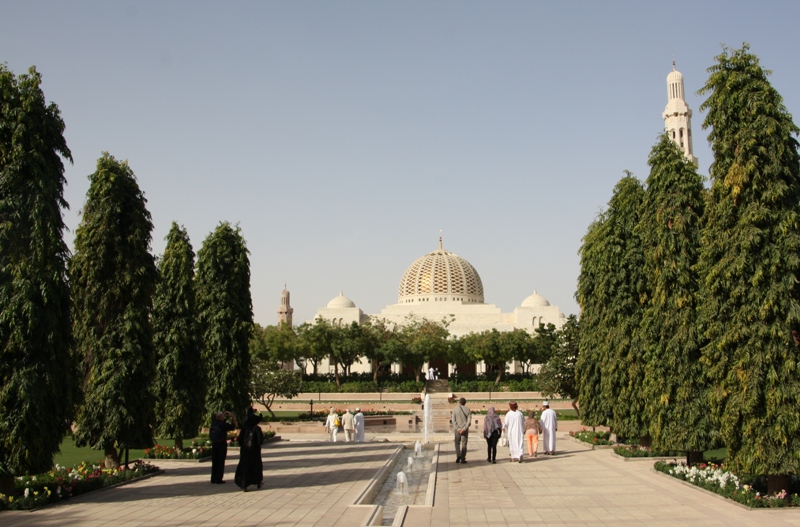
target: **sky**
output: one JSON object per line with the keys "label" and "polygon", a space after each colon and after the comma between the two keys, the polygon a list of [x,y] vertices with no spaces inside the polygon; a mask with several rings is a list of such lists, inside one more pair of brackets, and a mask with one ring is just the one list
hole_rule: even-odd
{"label": "sky", "polygon": [[684,78],[700,172],[706,176],[712,160],[700,106],[705,98],[697,94],[723,44],[735,49],[748,41],[792,113],[800,112],[800,76],[795,53],[800,47],[800,2],[566,1],[562,2],[392,1],[277,2],[0,0],[0,60],[19,75],[34,65],[42,75],[45,97],[60,107],[74,163],[66,167],[66,239],[71,248],[91,174],[103,152],[128,161],[146,197],[154,225],[152,251],[159,256],[172,221],[187,227],[195,251],[222,220],[240,227],[250,252],[254,321],[275,325],[282,288],[289,288],[296,324],[310,319],[341,291],[369,314],[397,302],[398,285],[407,266],[437,248],[441,229],[444,248],[470,261],[482,278],[486,302],[510,312],[535,290],[567,314],[580,313],[574,296],[580,268],[579,248],[588,226],[605,207],[625,169],[644,181],[650,173],[646,158],[664,127],[662,113],[667,102],[666,78],[675,60]]}

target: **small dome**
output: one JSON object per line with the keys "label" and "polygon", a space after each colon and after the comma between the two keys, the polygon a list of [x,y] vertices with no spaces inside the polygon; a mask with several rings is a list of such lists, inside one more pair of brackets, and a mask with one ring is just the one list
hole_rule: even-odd
{"label": "small dome", "polygon": [[353,301],[348,298],[340,291],[340,294],[329,302],[326,307],[329,308],[352,308],[356,307]]}
{"label": "small dome", "polygon": [[533,294],[528,297],[522,302],[521,307],[546,307],[551,305],[549,301],[544,297],[540,295],[534,290]]}
{"label": "small dome", "polygon": [[667,83],[680,82],[684,79],[682,73],[676,70],[674,70],[668,74],[667,79]]}

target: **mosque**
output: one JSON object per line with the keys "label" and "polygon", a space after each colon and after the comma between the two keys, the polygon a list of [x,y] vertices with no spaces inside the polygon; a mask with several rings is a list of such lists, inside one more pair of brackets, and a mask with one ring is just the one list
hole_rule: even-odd
{"label": "mosque", "polygon": [[[438,249],[417,259],[406,269],[399,283],[397,303],[389,305],[378,314],[366,314],[350,299],[342,293],[330,300],[325,307],[318,309],[311,323],[320,318],[336,326],[348,326],[354,322],[358,324],[381,320],[401,326],[410,315],[437,322],[445,318],[453,320],[447,328],[452,336],[458,337],[494,329],[502,332],[522,329],[532,334],[540,324],[551,324],[560,329],[566,320],[565,314],[535,290],[510,312],[504,313],[496,305],[485,303],[483,285],[477,270],[464,258],[444,249],[440,236]],[[677,70],[673,60],[673,71],[667,76],[668,102],[663,114],[666,132],[691,162],[698,162],[692,151],[691,112],[685,100],[683,75]],[[291,323],[292,309],[289,303],[289,292],[285,289],[281,294],[281,305],[278,311],[278,322]],[[429,366],[439,369],[444,378],[449,372],[449,366],[443,361],[433,361]],[[352,367],[353,372],[369,371],[369,361],[363,360]],[[481,363],[467,367],[467,372],[485,372],[485,365]],[[510,372],[521,372],[521,365],[512,362],[507,365]],[[320,372],[333,368],[325,361],[321,365]],[[402,365],[393,365],[392,370],[399,373]],[[458,371],[466,372],[462,364]]]}

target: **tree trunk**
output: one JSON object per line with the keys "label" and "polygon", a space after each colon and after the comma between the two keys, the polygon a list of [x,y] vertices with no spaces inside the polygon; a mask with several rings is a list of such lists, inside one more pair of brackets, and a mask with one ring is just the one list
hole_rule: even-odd
{"label": "tree trunk", "polygon": [[3,494],[7,496],[16,496],[15,484],[15,480],[13,475],[9,474],[0,475],[0,494]]}
{"label": "tree trunk", "polygon": [[119,460],[119,454],[114,446],[104,448],[104,464],[105,468],[111,468],[115,469],[119,468],[120,461]]}
{"label": "tree trunk", "polygon": [[572,400],[571,404],[574,409],[576,412],[577,417],[580,419],[580,412],[579,408],[577,404],[577,400]]}
{"label": "tree trunk", "polygon": [[377,385],[378,383],[378,371],[379,367],[377,359],[373,359],[372,362],[371,360],[372,364],[373,382]]}
{"label": "tree trunk", "polygon": [[704,460],[702,451],[688,451],[687,454],[687,465],[691,466],[692,465],[703,463]]}
{"label": "tree trunk", "polygon": [[416,382],[419,382],[420,380],[421,368],[415,367],[413,369],[415,374],[415,378]]}
{"label": "tree trunk", "polygon": [[788,497],[789,481],[789,475],[774,475],[770,474],[767,478],[767,492],[769,496],[773,496],[779,493],[786,489]]}
{"label": "tree trunk", "polygon": [[175,438],[175,447],[178,449],[184,449],[183,438],[179,436]]}
{"label": "tree trunk", "polygon": [[651,436],[647,435],[640,437],[640,445],[643,447],[650,448],[652,445],[652,440]]}
{"label": "tree trunk", "polygon": [[335,383],[337,387],[337,389],[340,388],[340,380],[339,375],[338,362],[334,361],[334,365]]}
{"label": "tree trunk", "polygon": [[497,376],[495,381],[495,385],[499,385],[500,381],[501,381],[503,372],[504,370],[502,369],[498,369],[498,371]]}

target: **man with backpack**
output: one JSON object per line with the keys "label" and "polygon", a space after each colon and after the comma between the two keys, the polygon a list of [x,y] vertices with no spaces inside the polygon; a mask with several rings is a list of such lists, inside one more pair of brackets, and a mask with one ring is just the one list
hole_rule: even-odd
{"label": "man with backpack", "polygon": [[468,438],[470,424],[471,412],[465,405],[467,400],[463,397],[459,399],[459,404],[454,410],[452,416],[452,422],[454,429],[455,448],[457,458],[455,463],[466,463],[466,458]]}
{"label": "man with backpack", "polygon": [[[209,431],[209,439],[211,442],[212,456],[211,484],[222,484],[226,482],[223,479],[226,455],[227,457],[227,432],[235,429],[238,427],[235,416],[230,412],[216,412],[214,421],[211,424]],[[229,417],[233,423],[226,422]]]}

